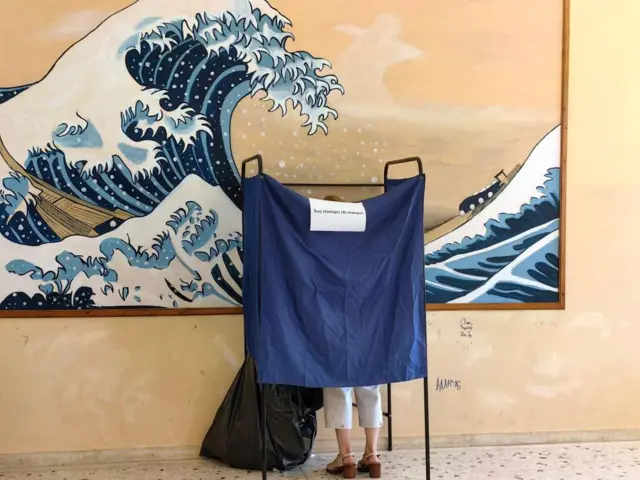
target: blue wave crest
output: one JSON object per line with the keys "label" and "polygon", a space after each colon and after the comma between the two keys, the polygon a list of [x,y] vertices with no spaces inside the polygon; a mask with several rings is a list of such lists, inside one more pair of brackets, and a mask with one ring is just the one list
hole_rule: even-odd
{"label": "blue wave crest", "polygon": [[[344,92],[336,76],[320,73],[330,63],[303,51],[289,51],[286,44],[292,35],[284,30],[291,25],[286,18],[278,14],[266,15],[254,8],[250,15],[235,15],[233,11],[216,16],[203,11],[191,18],[158,23],[158,19],[150,19],[122,45],[115,46],[130,75],[140,86],[140,100],[121,112],[120,127],[133,144],[120,144],[118,153],[101,165],[93,166],[82,160],[71,166],[65,156],[65,150],[79,147],[98,148],[104,140],[91,122],[78,114],[77,125],[60,124],[54,132],[52,144],[35,146],[30,150],[24,167],[28,174],[71,197],[112,212],[124,212],[124,217],[143,217],[152,212],[187,176],[195,174],[213,186],[219,186],[238,208],[242,208],[241,182],[232,153],[231,126],[234,109],[243,98],[261,93],[264,101],[272,103],[271,111],[280,110],[283,115],[292,107],[299,110],[310,135],[320,130],[327,132],[328,117],[337,118],[337,112],[328,106],[328,96],[333,92]],[[0,222],[0,232],[10,241],[30,245],[57,242],[62,239],[37,213],[34,207],[21,213],[27,218],[22,228],[26,230],[25,235],[15,235],[10,229],[15,226]],[[100,235],[117,228],[121,222],[114,221],[101,225]],[[127,165],[148,165],[152,165],[133,172]],[[149,152],[149,144],[156,146]]]}
{"label": "blue wave crest", "polygon": [[[179,299],[191,302],[200,297],[214,295],[231,302],[240,303],[239,289],[241,285],[240,275],[229,256],[232,251],[242,249],[242,238],[240,232],[233,232],[224,238],[218,230],[217,213],[211,209],[206,214],[197,202],[188,202],[186,206],[177,210],[166,223],[166,228],[157,235],[149,245],[135,245],[129,237],[125,239],[113,237],[100,240],[98,250],[100,254],[96,256],[86,256],[65,250],[56,255],[56,270],[47,270],[27,259],[15,259],[6,264],[6,272],[27,277],[39,282],[39,289],[48,299],[52,296],[72,303],[79,288],[85,288],[73,282],[80,278],[80,284],[93,277],[101,279],[101,291],[104,296],[116,294],[125,302],[134,291],[134,300],[139,303],[145,294],[148,303],[152,305],[155,299],[149,299],[149,295],[159,295],[156,291],[150,293],[144,291],[142,283],[135,285],[126,285],[113,261],[118,257],[124,257],[128,265],[126,276],[127,282],[136,277],[135,270],[153,270],[170,277],[169,272],[177,267],[183,272],[177,286],[170,285],[171,294],[176,296],[172,306],[178,306]],[[210,255],[210,247],[222,252],[221,262],[235,286],[225,279],[214,255]],[[185,257],[196,257],[199,262],[186,262]]]}
{"label": "blue wave crest", "polygon": [[515,214],[502,214],[486,223],[485,234],[464,238],[461,242],[447,244],[438,251],[425,255],[426,292],[428,303],[466,302],[475,303],[534,302],[558,302],[559,273],[558,243],[560,195],[559,168],[548,169],[545,183],[539,187],[540,197],[534,197]]}

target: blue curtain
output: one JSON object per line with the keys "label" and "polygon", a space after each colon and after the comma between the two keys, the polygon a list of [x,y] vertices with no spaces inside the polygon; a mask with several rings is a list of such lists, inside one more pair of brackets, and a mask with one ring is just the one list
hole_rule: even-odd
{"label": "blue curtain", "polygon": [[247,347],[256,360],[259,383],[293,385],[310,387],[363,386],[406,381],[426,377],[423,205],[425,182],[422,176],[395,182],[385,194],[362,201],[366,214],[366,231],[359,232],[310,231],[310,203],[308,199],[285,187],[269,176],[264,175],[245,180],[244,271],[243,290]]}

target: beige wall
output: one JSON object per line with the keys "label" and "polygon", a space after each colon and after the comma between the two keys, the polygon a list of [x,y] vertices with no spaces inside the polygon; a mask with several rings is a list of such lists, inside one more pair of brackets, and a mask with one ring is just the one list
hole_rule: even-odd
{"label": "beige wall", "polygon": [[[561,312],[438,313],[429,315],[433,434],[532,432],[640,427],[640,366],[638,295],[634,275],[639,263],[640,229],[632,218],[640,208],[637,161],[640,157],[640,63],[637,59],[640,31],[635,29],[640,10],[638,0],[617,0],[614,7],[603,0],[573,0],[568,183],[567,311]],[[191,445],[199,443],[241,361],[242,337],[240,317],[188,318],[164,318],[0,320],[0,453]],[[396,436],[420,435],[422,418],[421,383],[401,385],[395,389]],[[436,392],[436,377],[459,380],[462,388]],[[460,336],[460,319],[473,323],[472,339]]]}

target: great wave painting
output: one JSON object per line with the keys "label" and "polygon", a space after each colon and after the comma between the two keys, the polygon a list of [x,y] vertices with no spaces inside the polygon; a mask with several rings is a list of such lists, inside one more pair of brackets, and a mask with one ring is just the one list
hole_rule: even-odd
{"label": "great wave painting", "polygon": [[[561,237],[563,113],[562,82],[564,5],[561,0],[484,0],[368,1],[366,6],[344,0],[301,2],[292,0],[96,0],[90,4],[72,0],[23,2],[8,0],[0,7],[0,64],[0,211],[0,315],[77,311],[170,313],[183,308],[202,314],[242,307],[242,193],[238,165],[245,158],[260,153],[268,173],[286,183],[305,183],[298,191],[313,198],[335,193],[350,201],[378,194],[385,161],[412,156],[421,156],[428,177],[425,204],[425,268],[427,301],[434,308],[524,307],[547,308],[563,305]],[[372,187],[315,188],[314,183],[367,184]]]}

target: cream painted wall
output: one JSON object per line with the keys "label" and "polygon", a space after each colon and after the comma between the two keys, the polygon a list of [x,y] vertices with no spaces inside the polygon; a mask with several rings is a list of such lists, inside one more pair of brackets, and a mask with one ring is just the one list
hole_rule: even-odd
{"label": "cream painted wall", "polygon": [[[639,264],[640,229],[632,218],[640,208],[640,89],[640,63],[638,59],[640,2],[636,0],[573,0],[572,14],[568,189],[567,310],[563,312],[444,312],[429,315],[432,423],[434,434],[534,432],[640,427],[640,347],[639,301],[634,273]],[[0,454],[9,453],[190,445],[198,445],[242,360],[242,334],[240,317],[0,320]],[[394,392],[395,432],[399,437],[422,434],[422,388],[420,382],[397,386]],[[461,388],[436,392],[436,378],[459,380]],[[473,323],[472,339],[460,336],[460,319]]]}

